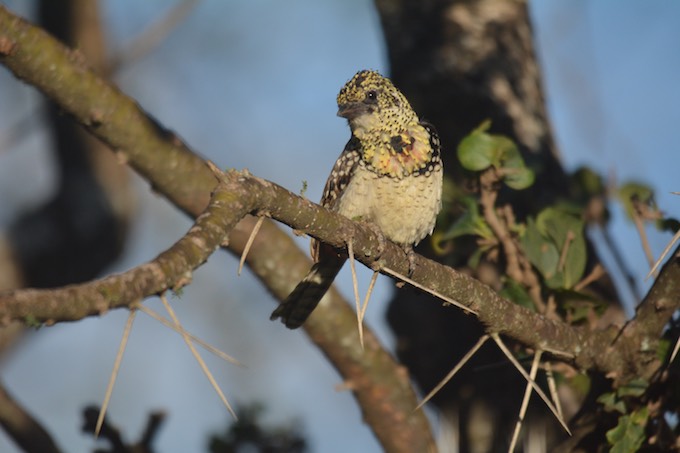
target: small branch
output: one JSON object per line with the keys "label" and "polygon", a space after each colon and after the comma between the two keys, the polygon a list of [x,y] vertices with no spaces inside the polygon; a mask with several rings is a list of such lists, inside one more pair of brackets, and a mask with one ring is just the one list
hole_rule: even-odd
{"label": "small branch", "polygon": [[235,218],[224,211],[225,202],[221,197],[216,197],[205,212],[183,238],[152,261],[120,274],[78,285],[71,285],[55,290],[45,290],[29,289],[0,293],[0,320],[6,323],[12,320],[18,320],[25,323],[38,322],[49,324],[62,321],[75,321],[87,316],[100,315],[113,308],[132,308],[138,300],[169,290],[176,290],[190,282],[192,271],[204,263],[207,259],[221,244],[235,225],[247,213],[243,210]]}
{"label": "small branch", "polygon": [[563,271],[565,266],[569,249],[572,242],[575,238],[574,233],[570,230],[569,230],[564,244],[561,251],[559,260],[558,265],[558,271]]}
{"label": "small branch", "polygon": [[636,280],[631,271],[627,268],[625,260],[621,251],[611,236],[608,229],[604,225],[600,227],[600,231],[609,251],[610,252],[619,271],[624,277],[629,289],[635,300],[640,300],[642,297],[636,284]]}
{"label": "small branch", "polygon": [[632,200],[633,206],[634,207],[632,215],[633,215],[633,220],[635,225],[647,260],[650,268],[654,268],[654,259],[644,226],[644,219],[643,214],[642,207],[640,202],[636,200]]}
{"label": "small branch", "polygon": [[511,235],[499,217],[496,212],[496,202],[498,193],[495,186],[499,183],[499,179],[494,168],[492,167],[484,171],[480,176],[480,203],[483,209],[483,214],[486,221],[503,247],[507,261],[506,272],[511,278],[518,282],[523,282],[523,274],[519,261],[519,253]]}
{"label": "small branch", "polygon": [[[111,424],[108,419],[104,419],[101,431],[101,438],[107,440],[111,447],[110,453],[152,453],[155,451],[152,444],[158,433],[165,419],[165,413],[159,411],[150,413],[141,437],[139,441],[133,444],[126,444],[120,431],[117,427]],[[91,405],[83,410],[83,415],[84,421],[82,427],[82,431],[89,434],[93,433],[97,418],[97,414],[101,412],[101,409]]]}
{"label": "small branch", "polygon": [[61,451],[49,434],[40,424],[37,420],[32,417],[8,392],[1,384],[0,387],[0,424],[6,433],[21,449],[27,453],[60,453]]}
{"label": "small branch", "polygon": [[[480,202],[485,220],[502,246],[507,263],[506,270],[507,275],[517,282],[526,286],[530,296],[538,312],[546,313],[546,305],[542,298],[540,282],[527,259],[520,251],[505,222],[498,216],[495,206],[498,194],[497,185],[501,182],[495,168],[491,167],[480,174]],[[504,208],[506,221],[514,221],[514,216],[510,208]]]}
{"label": "small branch", "polygon": [[169,34],[185,19],[197,4],[199,0],[182,0],[174,5],[159,19],[146,29],[139,35],[126,44],[123,50],[116,53],[111,59],[108,70],[110,72],[114,72],[135,62],[148,54],[166,39]]}
{"label": "small branch", "polygon": [[582,280],[574,286],[574,291],[580,291],[587,287],[592,283],[598,280],[606,274],[604,267],[598,263],[593,268],[591,272]]}

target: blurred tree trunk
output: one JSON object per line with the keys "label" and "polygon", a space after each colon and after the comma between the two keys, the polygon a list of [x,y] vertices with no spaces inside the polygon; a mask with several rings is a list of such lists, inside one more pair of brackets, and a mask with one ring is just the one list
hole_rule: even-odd
{"label": "blurred tree trunk", "polygon": [[[418,113],[437,127],[442,140],[446,176],[463,192],[465,175],[456,158],[456,147],[462,138],[488,118],[492,121],[491,131],[508,136],[518,144],[527,164],[536,169],[537,182],[528,190],[501,192],[501,203],[511,203],[518,218],[523,218],[567,195],[569,191],[569,178],[561,165],[546,110],[539,68],[534,50],[532,29],[526,2],[501,0],[376,0],[388,50],[391,78],[405,93]],[[447,420],[456,420],[460,451],[506,451],[518,413],[525,381],[505,360],[495,347],[486,345],[433,400]],[[414,302],[414,298],[433,299],[421,293],[405,289],[396,292],[390,304],[388,320],[398,339],[397,348],[398,354],[423,392],[429,392],[484,333],[481,325],[474,319],[433,300],[429,303]],[[456,241],[456,250],[445,256],[435,256],[426,243],[421,246],[419,252],[460,269],[464,268],[476,244]],[[497,289],[503,272],[498,264],[483,262],[480,267],[468,271]],[[532,410],[526,423],[528,432],[542,430],[548,442],[554,442],[555,435],[560,433],[552,419],[549,423],[532,423]],[[619,300],[609,280],[598,288],[608,301]],[[454,218],[461,209],[455,205],[443,207]],[[549,416],[542,407],[536,414],[541,419]],[[591,258],[590,269],[598,261]]]}
{"label": "blurred tree trunk", "polygon": [[[88,280],[96,276],[119,256],[122,250],[133,206],[127,168],[116,161],[116,156],[69,117],[62,114],[54,104],[47,102],[45,120],[52,139],[58,179],[57,193],[49,202],[19,219],[12,227],[11,236],[26,284],[35,287],[52,287]],[[39,3],[39,19],[44,28],[66,44],[77,49],[95,70],[105,67],[107,54],[99,13],[98,2],[89,0],[73,0],[57,2],[44,0]]]}

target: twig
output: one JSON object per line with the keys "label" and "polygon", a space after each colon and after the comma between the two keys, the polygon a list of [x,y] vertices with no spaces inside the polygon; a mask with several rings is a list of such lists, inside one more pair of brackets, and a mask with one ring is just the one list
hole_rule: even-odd
{"label": "twig", "polygon": [[128,65],[144,56],[150,52],[162,42],[192,10],[199,0],[184,0],[173,6],[165,15],[148,27],[139,35],[126,45],[124,46],[124,50],[118,52],[111,60],[109,67],[111,72],[117,71],[122,67]]}
{"label": "twig", "polygon": [[603,238],[617,266],[619,271],[624,277],[629,289],[635,300],[641,300],[641,295],[636,284],[636,279],[626,265],[626,262],[617,244],[611,236],[607,228],[601,225],[600,230]]}
{"label": "twig", "polygon": [[[527,286],[529,294],[539,313],[545,313],[546,307],[541,295],[540,283],[531,266],[519,249],[505,222],[499,217],[496,211],[496,204],[498,193],[496,187],[500,180],[496,168],[491,167],[480,174],[480,202],[485,220],[502,246],[506,260],[506,273],[514,280]],[[514,215],[510,212],[505,215],[506,219],[514,219]]]}
{"label": "twig", "polygon": [[606,274],[604,267],[598,263],[593,268],[587,276],[574,286],[574,291],[579,291],[585,288],[592,283],[598,280]]}
{"label": "twig", "polygon": [[564,243],[561,251],[559,260],[558,265],[558,270],[561,271],[563,270],[565,265],[567,256],[571,243],[575,238],[574,233],[570,230],[569,230],[565,239],[565,243]]}
{"label": "twig", "polygon": [[645,229],[644,224],[642,213],[640,211],[640,203],[634,200],[632,200],[634,208],[633,211],[633,220],[639,235],[641,242],[642,247],[651,269],[654,265],[654,259]]}

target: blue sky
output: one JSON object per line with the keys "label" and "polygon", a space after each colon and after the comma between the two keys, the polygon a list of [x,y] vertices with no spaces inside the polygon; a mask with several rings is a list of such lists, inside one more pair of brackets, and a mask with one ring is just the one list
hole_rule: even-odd
{"label": "blue sky", "polygon": [[[203,0],[186,20],[154,53],[120,72],[116,80],[122,89],[202,155],[225,167],[244,168],[297,192],[307,180],[309,198],[318,198],[329,170],[348,137],[346,122],[335,116],[337,90],[360,68],[388,70],[377,17],[370,0],[326,2],[299,0],[280,2],[273,0],[233,1]],[[635,179],[653,183],[662,209],[679,216],[680,198],[668,193],[680,190],[676,174],[680,160],[675,132],[680,115],[680,91],[677,87],[680,59],[680,2],[552,1],[532,3],[540,59],[544,70],[549,110],[566,167],[585,164],[620,180]],[[185,327],[248,364],[243,370],[205,356],[230,400],[245,403],[257,400],[268,404],[267,423],[280,424],[300,418],[316,452],[379,451],[379,446],[364,424],[351,394],[334,390],[341,379],[300,332],[292,332],[268,320],[274,302],[247,272],[237,278],[235,258],[218,252],[195,275],[194,282],[174,304]],[[99,319],[41,329],[24,339],[1,364],[2,379],[13,393],[43,421],[65,451],[91,451],[94,442],[79,432],[81,407],[101,402],[127,313],[116,312]],[[149,410],[166,409],[170,415],[157,443],[160,452],[204,451],[208,432],[220,430],[229,417],[179,336],[139,314],[114,394],[109,415],[132,437],[137,437]],[[36,131],[9,149],[0,149],[0,222],[5,226],[18,212],[44,199],[54,185],[44,132]],[[139,208],[126,255],[111,271],[123,270],[153,257],[185,232],[190,222],[169,205],[149,192],[147,183],[136,178]],[[104,0],[104,17],[112,50],[120,49],[172,4],[167,1]],[[0,70],[0,111],[7,124],[39,101],[39,96]],[[641,283],[647,267],[635,232],[615,208],[612,232]],[[389,281],[382,278],[367,319],[386,344],[392,341],[382,318]],[[652,248],[658,254],[670,236],[651,235]],[[3,1],[11,10],[26,12],[28,1]],[[0,451],[15,451],[1,433]],[[339,284],[348,289],[349,275],[343,271]],[[365,289],[369,272],[362,272],[362,284]],[[0,145],[8,132],[0,126]],[[160,304],[153,300],[149,305],[160,311]],[[35,181],[24,191],[26,180]]]}

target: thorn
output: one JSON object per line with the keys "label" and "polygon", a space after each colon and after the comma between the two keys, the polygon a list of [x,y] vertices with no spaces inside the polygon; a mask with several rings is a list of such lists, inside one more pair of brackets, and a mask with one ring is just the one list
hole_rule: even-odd
{"label": "thorn", "polygon": [[[508,453],[513,453],[517,442],[523,421],[525,417],[532,388],[530,382],[527,382],[527,384],[520,409],[519,415],[508,451]],[[540,362],[540,358],[542,354],[542,350],[537,350],[535,354],[529,376],[531,380],[535,382],[536,375],[538,370],[538,366]]]}
{"label": "thorn", "polygon": [[415,411],[421,408],[425,404],[443,388],[453,377],[481,347],[489,338],[489,334],[484,334],[478,341],[440,382],[433,390],[429,392],[423,400],[418,404],[414,410]]}
{"label": "thorn", "polygon": [[365,315],[368,303],[372,294],[379,273],[378,271],[374,271],[362,306],[361,309],[361,315],[360,317],[362,323]]}
{"label": "thorn", "polygon": [[355,264],[355,260],[353,248],[353,241],[351,237],[347,243],[348,256],[352,278],[353,287],[358,328],[360,345],[362,350],[364,350],[363,327],[362,318],[361,303],[359,295],[358,287],[358,283],[356,273]]}
{"label": "thorn", "polygon": [[105,395],[97,420],[94,435],[96,439],[99,436],[110,400],[115,382],[117,377],[129,336],[137,310],[131,309],[124,328],[123,334],[114,363],[113,369],[110,376]]}
{"label": "thorn", "polygon": [[244,364],[226,353],[202,340],[184,329],[184,328],[177,326],[151,309],[143,305],[139,304],[136,308],[148,315],[165,326],[182,335],[187,335],[196,343],[215,355],[224,360],[240,367],[247,368]]}
{"label": "thorn", "polygon": [[677,355],[679,350],[680,350],[680,336],[676,341],[676,343],[670,359],[669,364],[673,362]]}
{"label": "thorn", "polygon": [[[191,339],[185,331],[182,335],[192,354],[199,364],[200,367],[227,409],[234,419],[238,421],[238,417],[219,386],[202,358],[191,341]],[[174,311],[168,302],[164,294],[160,294],[160,298],[170,317],[178,328],[183,329]]]}
{"label": "thorn", "polygon": [[249,251],[255,238],[257,235],[264,221],[264,217],[260,216],[257,221],[250,233],[250,234],[246,243],[240,259],[239,266],[237,274],[240,276],[245,262]]}
{"label": "thorn", "polygon": [[428,288],[401,274],[389,268],[385,267],[381,269],[383,272],[410,284],[415,287],[420,289],[440,299],[465,311],[472,314],[477,315],[478,313],[474,310],[452,299],[447,297],[436,291]]}
{"label": "thorn", "polygon": [[680,230],[678,230],[663,251],[659,258],[658,258],[645,278],[645,281],[649,279],[652,275],[656,276],[659,268],[661,264],[672,248],[679,239],[680,241]]}
{"label": "thorn", "polygon": [[553,374],[551,362],[545,362],[545,368],[548,385],[550,391],[551,397],[556,407],[558,413],[563,419],[564,417],[560,401],[554,376]]}
{"label": "thorn", "polygon": [[529,375],[519,363],[505,345],[500,337],[496,332],[489,335],[495,341],[499,348],[533,388],[545,403],[561,425],[571,437],[572,434],[562,417],[560,417],[556,409],[547,397],[543,391]]}
{"label": "thorn", "polygon": [[206,164],[213,174],[218,180],[219,181],[221,181],[224,174],[220,168],[215,165],[212,161],[208,160],[207,159]]}

